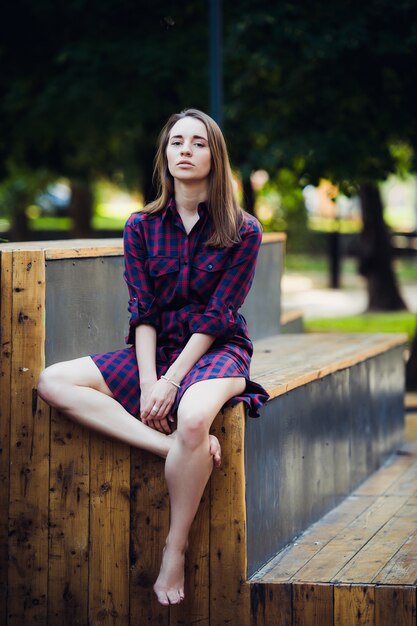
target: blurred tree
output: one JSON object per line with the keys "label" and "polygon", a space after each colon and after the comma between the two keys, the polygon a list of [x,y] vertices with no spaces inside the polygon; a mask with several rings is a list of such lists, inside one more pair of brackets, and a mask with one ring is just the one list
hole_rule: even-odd
{"label": "blurred tree", "polygon": [[100,176],[122,178],[127,186],[144,189],[146,198],[152,195],[151,184],[156,135],[169,114],[186,106],[208,107],[207,78],[207,9],[202,2],[188,2],[180,6],[167,0],[145,1],[120,0],[117,4],[108,0],[72,0],[58,5],[48,0],[33,3],[26,0],[17,0],[10,7],[8,20],[2,21],[0,52],[0,178],[8,177],[10,168],[48,169],[53,173],[73,180],[73,214],[76,219],[77,236],[88,236],[92,204],[90,182]]}
{"label": "blurred tree", "polygon": [[412,146],[414,153],[413,167],[416,168],[417,120],[415,113],[417,30],[417,5],[410,0],[400,0],[394,4],[386,0],[371,0],[364,5],[358,1],[344,0],[335,3],[330,0],[320,0],[306,6],[295,2],[270,3],[265,0],[241,0],[227,23],[226,44],[227,61],[226,97],[227,131],[235,160],[240,163],[244,159],[253,168],[263,168],[272,173],[281,167],[293,167],[299,174],[301,183],[316,182],[321,177],[329,178],[347,192],[360,192],[364,222],[360,251],[360,269],[367,279],[369,288],[369,307],[373,309],[392,310],[404,307],[392,270],[390,240],[384,221],[377,183],[396,170],[397,163],[391,146],[399,142]]}

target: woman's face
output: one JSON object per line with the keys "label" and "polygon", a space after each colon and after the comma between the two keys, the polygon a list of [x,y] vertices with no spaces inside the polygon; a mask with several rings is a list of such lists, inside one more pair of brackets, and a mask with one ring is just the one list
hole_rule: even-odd
{"label": "woman's face", "polygon": [[206,179],[208,177],[211,167],[211,154],[208,142],[207,131],[204,123],[199,120],[192,117],[186,117],[177,121],[170,131],[169,139],[166,151],[168,167],[171,174],[174,178],[183,182],[194,182]]}

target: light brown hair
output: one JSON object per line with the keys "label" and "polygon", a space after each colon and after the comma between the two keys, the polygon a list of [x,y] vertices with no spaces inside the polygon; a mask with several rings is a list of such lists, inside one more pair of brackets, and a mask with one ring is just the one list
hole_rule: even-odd
{"label": "light brown hair", "polygon": [[207,205],[213,224],[213,233],[205,244],[217,247],[225,247],[241,242],[239,231],[244,218],[244,212],[239,206],[234,188],[232,174],[226,144],[221,130],[217,124],[211,117],[199,110],[191,108],[175,114],[170,117],[160,133],[155,161],[154,178],[158,186],[158,195],[156,199],[145,206],[143,211],[151,213],[157,212],[165,208],[169,199],[174,193],[174,180],[168,168],[166,152],[171,129],[177,121],[186,117],[192,117],[201,121],[206,126],[209,147],[211,154],[211,169],[209,175]]}

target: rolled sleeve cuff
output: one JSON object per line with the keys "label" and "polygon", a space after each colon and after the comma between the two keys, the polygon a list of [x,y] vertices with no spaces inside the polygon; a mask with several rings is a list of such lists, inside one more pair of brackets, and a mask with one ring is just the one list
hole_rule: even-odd
{"label": "rolled sleeve cuff", "polygon": [[216,298],[211,300],[205,311],[201,315],[197,315],[189,322],[189,326],[191,333],[197,333],[208,334],[218,338],[229,338],[235,335],[238,328],[238,322],[236,314],[233,307]]}
{"label": "rolled sleeve cuff", "polygon": [[159,327],[159,310],[154,297],[142,295],[140,301],[135,297],[130,299],[128,305],[128,310],[130,314],[129,327],[129,332],[126,338],[126,344],[135,344],[135,328],[141,324],[148,324],[154,326],[157,330]]}

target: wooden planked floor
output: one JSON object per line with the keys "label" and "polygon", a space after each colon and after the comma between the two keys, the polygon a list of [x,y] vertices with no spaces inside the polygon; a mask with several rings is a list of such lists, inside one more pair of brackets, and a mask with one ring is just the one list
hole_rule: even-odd
{"label": "wooden planked floor", "polygon": [[417,414],[409,403],[416,398],[408,398],[409,404],[406,422],[406,443],[384,466],[367,480],[350,496],[318,522],[305,531],[293,544],[281,552],[250,580],[252,599],[252,624],[258,626],[273,624],[280,626],[416,626],[417,598]]}

